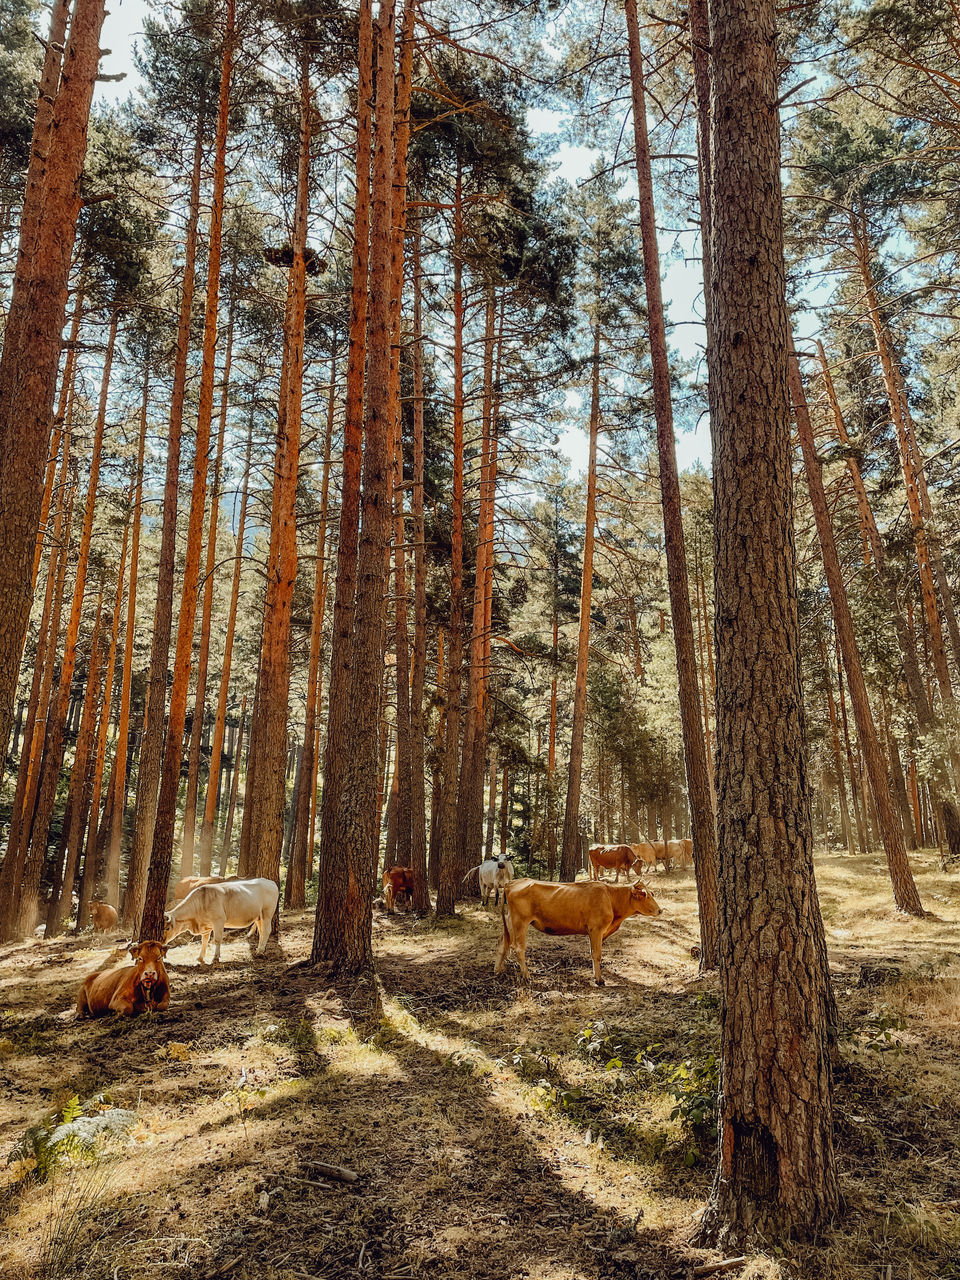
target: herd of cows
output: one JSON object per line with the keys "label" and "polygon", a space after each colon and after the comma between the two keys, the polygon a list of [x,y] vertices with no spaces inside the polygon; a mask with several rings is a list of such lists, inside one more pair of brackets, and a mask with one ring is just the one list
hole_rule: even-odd
{"label": "herd of cows", "polygon": [[[553,936],[587,936],[590,942],[595,982],[602,987],[601,946],[632,915],[660,916],[661,909],[650,891],[639,881],[629,883],[630,874],[663,865],[665,869],[690,866],[693,857],[690,839],[593,846],[589,848],[589,879],[575,883],[515,879],[508,857],[489,858],[469,870],[463,880],[477,874],[482,904],[488,906],[491,893],[501,909],[503,931],[493,972],[501,973],[511,952],[515,953],[524,980],[531,979],[525,958],[528,927]],[[209,876],[184,878],[175,886],[172,906],[165,913],[164,941],[145,941],[128,948],[134,963],[93,973],[82,984],[76,1010],[79,1018],[110,1013],[129,1016],[169,1007],[170,985],[163,958],[171,941],[185,931],[202,939],[198,962],[203,965],[211,936],[215,944],[213,962],[219,962],[224,929],[249,929],[249,937],[258,932],[257,955],[264,953],[279,900],[279,886],[270,879]],[[383,873],[383,904],[389,913],[412,906],[413,879],[410,867],[392,867]],[[95,930],[106,931],[117,926],[117,911],[107,903],[94,902],[90,909]],[[613,883],[603,879],[602,871],[615,871]],[[622,871],[627,882],[619,884]]]}

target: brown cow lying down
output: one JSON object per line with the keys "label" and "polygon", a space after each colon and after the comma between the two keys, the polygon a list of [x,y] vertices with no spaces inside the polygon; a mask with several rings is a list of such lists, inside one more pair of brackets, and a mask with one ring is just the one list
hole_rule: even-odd
{"label": "brown cow lying down", "polygon": [[92,901],[90,905],[90,913],[94,932],[105,932],[117,926],[118,922],[118,913],[114,907],[101,901]]}
{"label": "brown cow lying down", "polygon": [[398,866],[385,871],[383,875],[384,903],[388,912],[394,912],[395,907],[403,903],[408,910],[412,903],[413,884],[412,873],[412,868]]}
{"label": "brown cow lying down", "polygon": [[77,1017],[96,1016],[111,1012],[126,1016],[138,1015],[148,1010],[166,1010],[169,1005],[169,990],[168,979],[163,960],[167,947],[156,941],[146,941],[127,948],[135,960],[135,964],[94,973],[85,980],[80,990],[77,1006]]}
{"label": "brown cow lying down", "polygon": [[195,888],[200,885],[222,883],[227,880],[234,881],[238,877],[232,876],[227,878],[217,875],[207,876],[189,876],[180,880],[175,887],[173,895],[175,904],[181,901]]}
{"label": "brown cow lying down", "polygon": [[632,845],[594,845],[589,848],[590,880],[601,881],[601,869],[616,869],[615,882],[619,882],[621,870],[627,880],[636,858]]}
{"label": "brown cow lying down", "polygon": [[544,933],[561,936],[586,935],[590,940],[596,984],[602,987],[601,962],[602,941],[617,931],[625,919],[638,914],[657,916],[662,912],[651,893],[640,883],[619,886],[588,881],[575,884],[560,884],[521,878],[506,889],[503,913],[503,935],[495,965],[495,974],[502,972],[510,949],[516,952],[523,978],[529,980],[525,956],[527,930],[530,925]]}

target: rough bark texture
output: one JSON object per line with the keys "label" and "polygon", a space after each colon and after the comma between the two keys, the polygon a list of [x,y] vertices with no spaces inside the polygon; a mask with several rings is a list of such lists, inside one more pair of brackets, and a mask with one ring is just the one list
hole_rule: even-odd
{"label": "rough bark texture", "polygon": [[718,964],[716,842],[713,803],[704,738],[683,527],[673,422],[669,359],[667,350],[649,142],[647,135],[643,61],[635,0],[626,0],[626,7],[645,287],[647,303],[667,573],[673,625],[685,767],[692,827],[693,855],[699,910],[702,969],[714,969]]}
{"label": "rough bark texture", "polygon": [[343,908],[332,882],[342,861],[337,839],[337,820],[342,769],[351,734],[351,680],[359,527],[370,243],[370,202],[373,65],[372,9],[370,0],[361,0],[359,11],[356,170],[357,191],[354,210],[351,303],[337,563],[328,696],[327,733],[324,754],[318,861],[318,901],[312,955],[315,962],[337,953],[338,922]]}
{"label": "rough bark texture", "polygon": [[[377,863],[380,692],[382,688],[386,576],[391,535],[390,450],[395,411],[390,394],[390,359],[393,340],[390,289],[381,287],[370,294],[368,335],[368,378],[364,420],[362,518],[357,567],[357,584],[351,686],[352,741],[343,768],[336,822],[336,857],[320,876],[330,875],[339,905],[335,914],[318,910],[313,959],[329,961],[336,972],[359,973],[372,969],[372,906],[374,875]],[[379,56],[377,66],[376,132],[373,166],[370,263],[371,277],[382,282],[391,280],[398,245],[392,233],[395,54],[395,8],[393,0],[382,0],[377,21]]]}
{"label": "rough bark texture", "polygon": [[35,551],[44,491],[44,472],[48,459],[56,383],[67,300],[67,288],[77,220],[81,207],[80,180],[85,160],[90,107],[99,64],[99,40],[105,13],[105,0],[76,0],[67,46],[60,61],[68,8],[62,2],[54,5],[29,162],[19,250],[0,363],[0,593],[0,751],[5,754],[11,727],[16,686],[33,596]]}
{"label": "rough bark texture", "polygon": [[822,922],[815,890],[800,674],[787,371],[788,328],[785,299],[774,7],[771,0],[713,0],[712,11],[713,310],[717,369],[711,388],[714,440],[717,699],[717,764],[722,1064],[717,1178],[701,1227],[702,1238],[731,1242],[818,1231],[838,1209],[828,1035],[831,1001]]}

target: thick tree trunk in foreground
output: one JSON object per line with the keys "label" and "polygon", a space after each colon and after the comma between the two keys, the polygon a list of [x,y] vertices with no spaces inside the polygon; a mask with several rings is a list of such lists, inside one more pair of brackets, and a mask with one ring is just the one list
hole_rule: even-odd
{"label": "thick tree trunk in foreground", "polygon": [[67,300],[67,288],[77,220],[81,208],[80,181],[86,154],[88,121],[100,57],[99,44],[106,0],[76,0],[67,46],[60,64],[67,13],[65,4],[55,3],[42,75],[22,217],[21,238],[0,363],[0,581],[0,750],[6,754],[19,668],[32,603],[35,554],[50,441],[56,383]]}
{"label": "thick tree trunk in foreground", "polygon": [[772,0],[713,0],[712,11],[713,310],[717,370],[710,389],[714,431],[719,879],[722,1067],[717,1177],[699,1234],[706,1239],[734,1242],[816,1231],[832,1221],[838,1207],[828,1035],[831,998],[822,923],[815,888],[800,676],[787,369],[788,324],[785,299],[774,8]]}
{"label": "thick tree trunk in foreground", "polygon": [[327,734],[324,752],[318,864],[318,900],[312,954],[313,962],[334,958],[339,954],[342,904],[333,885],[343,869],[337,829],[342,771],[351,738],[351,680],[359,527],[370,248],[370,203],[373,60],[372,6],[370,0],[361,0],[359,11],[356,170],[357,191],[354,211],[351,301],[338,549],[328,694]]}
{"label": "thick tree trunk in foreground", "polygon": [[686,777],[692,825],[693,855],[699,910],[702,969],[715,969],[718,962],[716,857],[716,833],[703,726],[683,530],[673,422],[669,359],[667,350],[649,143],[647,135],[643,62],[635,0],[626,0],[626,6],[645,286],[647,304],[667,572],[675,648]]}
{"label": "thick tree trunk in foreground", "polygon": [[582,860],[579,819],[586,706],[596,509],[597,467],[597,446],[600,411],[600,322],[594,321],[594,328],[587,498],[581,588],[578,644],[567,792],[563,826],[559,878],[561,882],[574,881]]}
{"label": "thick tree trunk in foreground", "polygon": [[806,476],[816,523],[838,639],[841,646],[860,744],[864,754],[872,794],[897,906],[901,910],[923,918],[924,912],[906,854],[902,828],[895,809],[884,759],[870,706],[851,614],[823,486],[822,469],[816,450],[798,363],[791,338],[789,343],[791,354],[788,377]]}
{"label": "thick tree trunk in foreground", "polygon": [[374,874],[378,858],[378,738],[383,668],[386,581],[392,525],[390,495],[391,443],[396,407],[391,398],[390,365],[393,338],[390,290],[382,285],[392,278],[399,246],[392,232],[394,164],[395,11],[393,0],[381,0],[378,22],[376,129],[372,184],[370,276],[382,284],[370,296],[368,335],[368,377],[364,419],[362,521],[357,564],[357,586],[351,680],[352,739],[343,767],[336,821],[338,855],[329,869],[338,904],[335,915],[318,907],[313,960],[329,960],[337,972],[360,973],[372,969],[372,907]]}

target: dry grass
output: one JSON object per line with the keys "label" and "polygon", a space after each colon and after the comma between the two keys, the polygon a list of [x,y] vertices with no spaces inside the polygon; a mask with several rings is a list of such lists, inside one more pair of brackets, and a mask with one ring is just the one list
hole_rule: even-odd
{"label": "dry grass", "polygon": [[[632,920],[605,947],[608,986],[593,988],[586,942],[533,936],[528,954],[536,985],[522,991],[513,966],[501,980],[491,974],[500,916],[471,907],[451,926],[377,916],[378,991],[362,984],[334,989],[295,965],[309,950],[309,917],[291,917],[261,962],[235,934],[218,969],[198,969],[196,942],[170,950],[171,1011],[136,1021],[74,1022],[73,1001],[82,977],[102,963],[113,944],[82,939],[5,947],[0,953],[0,1156],[27,1126],[61,1107],[70,1096],[106,1091],[117,1105],[137,1108],[140,1121],[96,1198],[80,1216],[57,1274],[100,1280],[371,1278],[464,1277],[473,1280],[591,1280],[684,1276],[710,1256],[685,1243],[709,1189],[712,1150],[673,1119],[664,1080],[672,1065],[705,1059],[717,1042],[715,982],[697,979],[689,948],[696,941],[692,881],[673,875],[656,884],[665,913],[658,921]],[[919,922],[896,915],[876,861],[829,855],[819,860],[819,883],[844,1027],[844,1065],[836,1086],[839,1145],[846,1209],[842,1222],[817,1244],[749,1258],[739,1280],[873,1280],[884,1275],[921,1280],[960,1278],[960,1090],[960,878],[938,874],[931,854],[918,859],[918,881],[932,917]],[[0,1274],[21,1280],[54,1274],[43,1260],[54,1194],[0,1165],[3,1223]],[[362,1176],[354,1185],[324,1179],[311,1160],[350,1166]],[[609,1052],[590,1056],[577,1036],[596,1024]],[[656,1065],[650,1076],[637,1067],[637,1053]],[[617,1045],[622,1068],[607,1069]]]}

